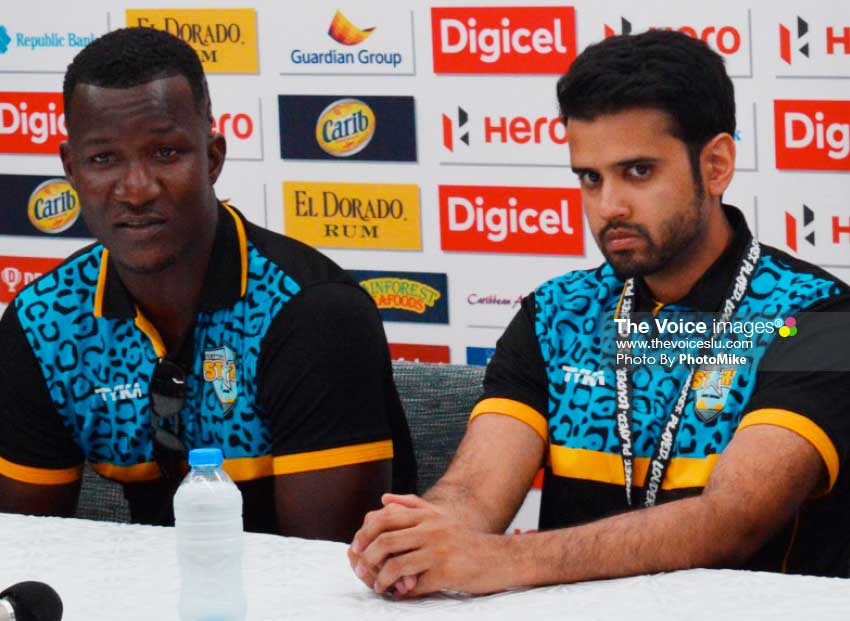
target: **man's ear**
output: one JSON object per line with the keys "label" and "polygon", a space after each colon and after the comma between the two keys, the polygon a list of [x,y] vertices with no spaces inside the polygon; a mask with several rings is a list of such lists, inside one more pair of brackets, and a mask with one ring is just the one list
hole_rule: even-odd
{"label": "man's ear", "polygon": [[68,141],[63,141],[60,145],[59,152],[65,176],[68,181],[73,188],[76,189],[76,185],[74,181],[74,173],[73,160],[70,146]]}
{"label": "man's ear", "polygon": [[735,171],[736,149],[733,137],[727,133],[721,133],[712,138],[702,149],[700,159],[700,166],[704,181],[704,186],[708,196],[720,198],[731,182]]}
{"label": "man's ear", "polygon": [[213,185],[217,180],[223,168],[227,149],[226,140],[222,134],[215,132],[210,135],[207,147],[209,166],[209,173],[210,184]]}

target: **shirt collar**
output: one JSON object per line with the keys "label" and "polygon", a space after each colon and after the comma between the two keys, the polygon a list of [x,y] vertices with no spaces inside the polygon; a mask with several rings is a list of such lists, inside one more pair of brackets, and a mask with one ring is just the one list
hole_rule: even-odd
{"label": "shirt collar", "polygon": [[[245,295],[247,284],[247,241],[244,219],[236,209],[226,203],[218,203],[217,223],[212,253],[206,272],[199,302],[199,310],[209,311],[230,306]],[[140,319],[141,315],[114,267],[114,263],[107,248],[103,248],[95,296],[94,316],[114,319]]]}
{"label": "shirt collar", "polygon": [[[712,312],[719,310],[730,287],[731,281],[735,276],[735,269],[753,238],[742,212],[733,206],[723,205],[724,212],[733,230],[733,237],[728,247],[705,272],[686,295],[672,305]],[[654,311],[660,306],[654,299],[643,278],[635,278],[636,308],[643,311]]]}

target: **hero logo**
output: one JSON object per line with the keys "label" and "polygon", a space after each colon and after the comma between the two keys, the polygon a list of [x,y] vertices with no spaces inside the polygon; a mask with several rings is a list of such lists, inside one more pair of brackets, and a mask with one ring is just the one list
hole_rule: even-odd
{"label": "hero logo", "polygon": [[[740,31],[732,25],[697,27],[685,25],[676,27],[666,26],[649,28],[652,30],[675,30],[702,41],[722,54],[727,55],[733,55],[741,49],[742,39]],[[606,38],[620,34],[627,35],[633,32],[633,24],[625,18],[621,18],[621,29],[619,33],[606,23],[604,27],[604,34]]]}
{"label": "hero logo", "polygon": [[[500,143],[505,144],[538,144],[546,143],[562,145],[567,143],[566,129],[558,116],[541,116],[534,118],[522,116],[492,116],[488,115],[483,117],[482,136],[486,144]],[[443,146],[453,154],[458,140],[468,147],[471,143],[469,114],[465,109],[457,107],[456,122],[450,115],[442,114]]]}
{"label": "hero logo", "polygon": [[[798,52],[807,59],[810,59],[813,51],[811,43],[813,38],[816,51],[823,50],[827,56],[844,55],[850,55],[850,26],[826,26],[823,31],[825,37],[821,40],[819,36],[820,28],[812,29],[808,21],[797,15],[795,27],[779,23],[779,56],[787,65],[792,65]],[[819,47],[822,42],[823,47]]]}
{"label": "hero logo", "polygon": [[843,171],[850,170],[850,101],[784,100],[775,100],[774,105],[774,115],[776,142],[776,165],[778,169],[807,170],[828,170]]}
{"label": "hero logo", "polygon": [[496,73],[507,74],[563,74],[574,59],[576,52],[575,11],[573,7],[452,7],[431,9],[434,71],[438,74]]}
{"label": "hero logo", "polygon": [[248,114],[244,113],[238,113],[234,114],[228,113],[220,115],[217,119],[213,117],[212,130],[220,133],[226,137],[233,135],[236,139],[247,140],[253,136],[254,130],[254,122]]}
{"label": "hero logo", "polygon": [[442,250],[567,255],[580,255],[584,253],[580,190],[574,189],[464,186],[439,186],[441,245]]}
{"label": "hero logo", "polygon": [[[803,222],[802,231],[798,232],[799,225],[798,218],[791,212],[785,211],[786,245],[795,253],[799,253],[799,236],[801,235],[812,249],[817,247],[816,238],[815,213],[807,204],[802,205]],[[832,215],[829,219],[828,239],[830,239],[833,247],[850,244],[850,217],[841,215]],[[842,259],[846,251],[841,248]]]}
{"label": "hero logo", "polygon": [[2,92],[0,96],[0,153],[56,154],[60,145],[67,137],[62,94],[49,92]]}

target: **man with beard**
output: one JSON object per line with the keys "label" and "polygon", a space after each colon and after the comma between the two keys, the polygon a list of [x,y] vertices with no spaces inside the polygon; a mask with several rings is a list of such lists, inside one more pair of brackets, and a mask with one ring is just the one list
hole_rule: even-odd
{"label": "man with beard", "polygon": [[[607,261],[597,269],[570,272],[541,285],[527,299],[500,340],[486,373],[483,398],[473,410],[465,437],[446,474],[424,497],[385,495],[383,509],[369,514],[348,551],[356,575],[373,590],[412,597],[443,589],[485,593],[505,589],[691,568],[721,566],[830,575],[847,575],[850,535],[847,526],[850,434],[848,360],[850,290],[823,270],[754,241],[741,212],[720,202],[735,170],[735,110],[733,88],[720,57],[703,43],[679,33],[656,31],[634,36],[616,36],[585,49],[558,84],[558,97],[568,136],[572,169],[578,175],[589,226]],[[503,535],[541,465],[544,471],[539,533]],[[670,324],[688,326],[676,334],[686,345],[658,345],[671,338]],[[821,311],[810,320],[803,311]]]}
{"label": "man with beard", "polygon": [[76,506],[83,463],[87,460],[98,474],[123,484],[133,522],[173,524],[172,495],[186,469],[186,450],[206,446],[222,448],[225,468],[243,493],[245,529],[314,538],[349,540],[369,509],[379,506],[380,494],[394,488],[414,489],[415,473],[408,430],[395,387],[381,319],[370,296],[331,260],[301,243],[251,224],[233,206],[217,200],[214,185],[225,162],[225,137],[212,131],[212,109],[205,76],[196,51],[175,36],[148,27],[113,30],[81,50],[67,70],[63,89],[69,140],[60,147],[66,177],[79,196],[83,219],[98,242],[83,249],[17,295],[0,322],[0,511],[71,516]]}

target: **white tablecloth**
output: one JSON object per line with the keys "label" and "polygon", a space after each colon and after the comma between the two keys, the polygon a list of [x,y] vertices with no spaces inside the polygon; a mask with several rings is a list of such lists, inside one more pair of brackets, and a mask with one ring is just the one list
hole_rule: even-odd
{"label": "white tablecloth", "polygon": [[[575,621],[616,619],[657,621],[662,618],[691,621],[762,620],[850,621],[850,580],[831,579],[724,570],[692,570],[643,577],[525,590],[484,597],[439,596],[413,601],[392,601],[371,593],[351,574],[346,557],[346,545],[254,534],[246,534],[244,564],[249,619],[253,621],[285,619],[459,619],[554,619]],[[53,586],[64,599],[66,621],[126,621],[177,620],[178,577],[174,529],[55,518],[38,518],[0,514],[0,589],[22,580],[41,580]]]}

